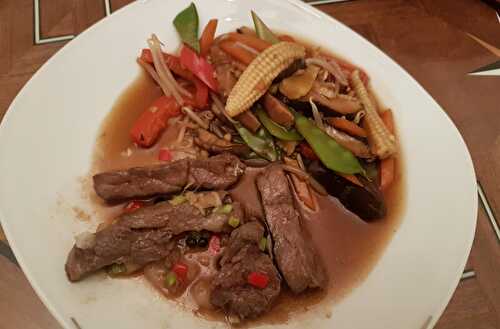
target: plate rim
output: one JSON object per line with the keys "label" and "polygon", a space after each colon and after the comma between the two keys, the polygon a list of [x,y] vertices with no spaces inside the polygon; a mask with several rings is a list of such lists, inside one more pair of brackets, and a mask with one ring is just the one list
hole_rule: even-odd
{"label": "plate rim", "polygon": [[[438,108],[456,134],[465,151],[466,157],[465,161],[469,164],[476,189],[473,194],[473,204],[471,215],[472,225],[467,242],[464,241],[466,248],[455,279],[450,281],[447,294],[442,296],[442,302],[435,309],[423,325],[422,329],[433,328],[442,315],[458,285],[472,248],[478,219],[478,212],[477,177],[469,149],[462,135],[453,121],[444,109],[420,83],[396,61],[377,46],[342,22],[309,4],[298,0],[286,0],[287,3],[326,21],[327,24],[337,24],[343,29],[357,36],[365,47],[373,47],[378,55],[391,62],[402,72],[409,81],[429,98]],[[107,23],[115,17],[133,9],[137,6],[142,5],[142,1],[134,1],[116,10],[111,14],[101,19],[83,31],[57,51],[37,70],[23,86],[9,106],[0,124],[0,139],[8,123],[18,100],[21,99],[32,83],[49,68],[54,60],[62,54],[74,48],[75,41],[87,36],[92,31]],[[51,302],[29,268],[16,244],[9,242],[15,240],[11,236],[10,229],[0,207],[0,221],[6,237],[20,267],[34,291],[54,318],[65,328],[72,328],[75,324],[68,318],[63,316]],[[385,251],[379,256],[382,257]]]}

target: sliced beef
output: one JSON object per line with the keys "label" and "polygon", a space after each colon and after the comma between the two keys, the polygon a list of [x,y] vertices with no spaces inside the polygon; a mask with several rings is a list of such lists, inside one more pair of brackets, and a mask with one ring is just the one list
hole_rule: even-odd
{"label": "sliced beef", "polygon": [[256,181],[261,197],[267,223],[272,235],[275,260],[288,285],[294,293],[299,293],[308,288],[324,288],[328,282],[326,272],[311,242],[307,231],[301,227],[300,216],[294,205],[293,197],[283,170],[276,166],[272,166],[265,170],[258,176]]}
{"label": "sliced beef", "polygon": [[244,172],[245,166],[236,156],[229,154],[221,154],[207,159],[199,160],[185,159],[162,165],[132,168],[127,170],[121,170],[101,173],[93,176],[94,188],[98,196],[108,202],[113,202],[134,199],[146,198],[154,196],[175,193],[183,190],[188,184],[194,188],[203,189],[218,189],[222,190],[234,184]]}
{"label": "sliced beef", "polygon": [[187,231],[197,231],[206,230],[214,232],[226,231],[230,229],[227,223],[230,216],[244,218],[243,208],[237,203],[233,203],[232,211],[228,214],[213,213],[205,217],[197,208],[187,203],[174,206],[168,202],[162,202],[152,206],[141,208],[131,213],[122,214],[110,225],[86,239],[92,239],[92,243],[88,243],[84,246],[75,245],[70,252],[65,267],[67,275],[70,281],[78,281],[87,275],[113,263],[130,263],[141,266],[153,261],[166,257],[172,250],[170,243],[174,236]]}
{"label": "sliced beef", "polygon": [[[211,303],[215,306],[223,309],[226,315],[233,315],[237,316],[241,319],[250,318],[254,318],[269,310],[281,289],[281,280],[279,274],[270,257],[259,249],[258,244],[262,238],[264,233],[264,229],[258,221],[253,221],[243,225],[232,232],[230,239],[221,260],[221,269],[213,281],[213,287],[210,299]],[[248,282],[248,275],[253,272],[258,272],[266,275],[269,279],[268,285],[263,289],[252,286]]]}

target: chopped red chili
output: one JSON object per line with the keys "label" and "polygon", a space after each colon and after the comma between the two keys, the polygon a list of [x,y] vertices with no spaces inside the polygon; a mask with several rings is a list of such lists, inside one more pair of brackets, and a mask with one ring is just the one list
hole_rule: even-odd
{"label": "chopped red chili", "polygon": [[171,161],[172,159],[172,155],[170,151],[167,149],[163,148],[159,150],[158,159],[161,161]]}
{"label": "chopped red chili", "polygon": [[262,289],[266,288],[269,282],[269,278],[265,273],[257,272],[251,272],[248,276],[247,280],[249,284],[255,287]]}
{"label": "chopped red chili", "polygon": [[172,270],[177,276],[179,278],[183,280],[185,280],[187,279],[188,267],[186,264],[182,263],[178,262],[180,263],[176,263],[173,267]]}
{"label": "chopped red chili", "polygon": [[142,201],[131,201],[125,206],[124,210],[127,212],[132,212],[144,206],[144,202]]}
{"label": "chopped red chili", "polygon": [[209,251],[213,254],[217,254],[220,250],[220,238],[216,235],[212,235],[212,236],[209,242],[209,248],[208,246]]}

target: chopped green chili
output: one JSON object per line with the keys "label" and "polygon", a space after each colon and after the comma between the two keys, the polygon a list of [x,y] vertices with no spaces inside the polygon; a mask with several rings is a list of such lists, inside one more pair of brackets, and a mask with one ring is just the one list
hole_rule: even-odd
{"label": "chopped green chili", "polygon": [[228,223],[231,227],[235,228],[239,226],[240,222],[240,220],[238,218],[234,217],[230,217],[228,221]]}

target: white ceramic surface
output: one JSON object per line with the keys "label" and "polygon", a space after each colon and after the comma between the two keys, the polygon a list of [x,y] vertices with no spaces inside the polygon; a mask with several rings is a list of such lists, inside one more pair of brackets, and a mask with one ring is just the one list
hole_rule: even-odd
{"label": "white ceramic surface", "polygon": [[[161,298],[149,287],[139,280],[109,280],[100,274],[77,284],[70,284],[66,279],[63,267],[75,233],[95,226],[95,222],[77,221],[71,206],[89,209],[89,202],[82,196],[78,179],[89,170],[91,154],[99,125],[120,93],[138,74],[135,58],[150,33],[155,32],[171,51],[180,42],[171,23],[174,16],[188,4],[188,0],[176,1],[153,0],[136,2],[106,18],[70,42],[42,67],[21,91],[3,120],[0,131],[0,218],[14,252],[29,280],[48,308],[66,328],[75,328],[69,318],[75,317],[83,328],[148,328],[184,328],[225,327],[192,316]],[[381,51],[343,25],[324,14],[296,0],[281,1],[263,0],[197,1],[202,27],[212,17],[219,18],[219,33],[251,22],[249,12],[252,8],[273,28],[304,37],[346,57],[367,70],[383,103],[394,109],[406,166],[407,203],[402,224],[379,262],[365,281],[347,297],[332,308],[332,316],[328,320],[324,315],[308,314],[294,318],[289,328],[346,328],[421,329],[433,325],[443,310],[456,286],[470,250],[474,232],[477,208],[476,182],[470,156],[459,133],[445,113],[414,79]]]}

